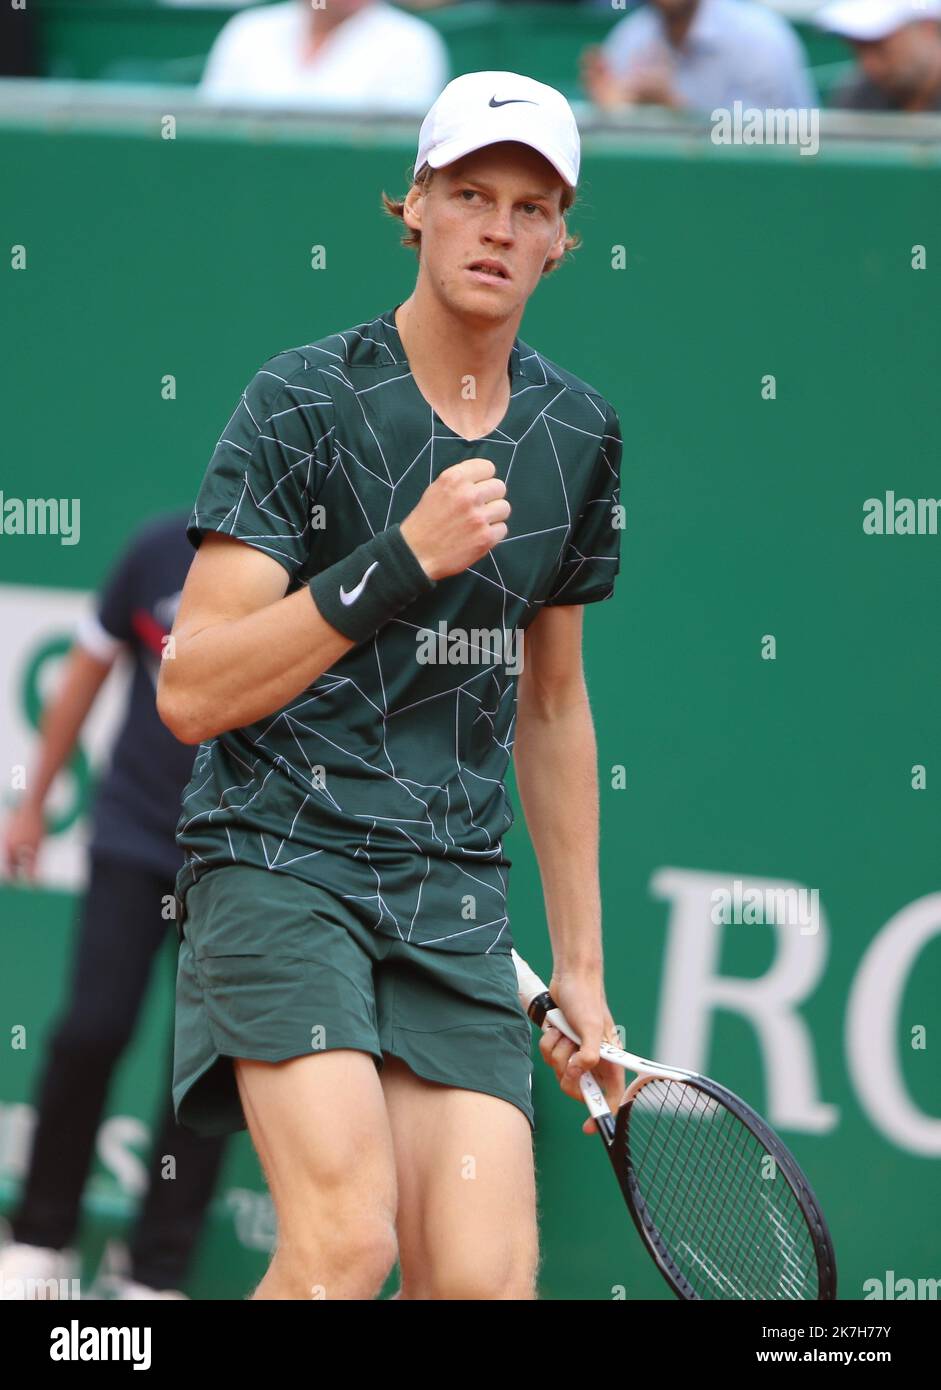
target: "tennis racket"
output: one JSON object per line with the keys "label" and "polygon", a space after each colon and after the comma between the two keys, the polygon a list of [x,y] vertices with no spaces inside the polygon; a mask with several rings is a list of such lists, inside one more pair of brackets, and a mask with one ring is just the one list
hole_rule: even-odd
{"label": "tennis racket", "polygon": [[[600,1057],[636,1073],[614,1117],[592,1072],[580,1076],[582,1095],[596,1124],[639,1235],[673,1292],[682,1300],[831,1300],[836,1298],[836,1261],[825,1219],[808,1181],[785,1145],[747,1103],[711,1079],[683,1069],[664,1066],[603,1041]],[[543,1030],[554,1027],[578,1044],[581,1040],[534,970],[513,950],[521,1002],[528,1016]]]}

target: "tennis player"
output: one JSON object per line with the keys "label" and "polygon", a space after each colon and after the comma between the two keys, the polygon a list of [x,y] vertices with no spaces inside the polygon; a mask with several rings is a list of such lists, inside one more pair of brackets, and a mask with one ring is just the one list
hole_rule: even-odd
{"label": "tennis player", "polygon": [[538,1266],[529,1026],[518,1000],[507,908],[508,868],[502,839],[513,819],[503,784],[511,751],[542,878],[554,968],[550,987],[584,1042],[548,1035],[540,1045],[566,1092],[581,1102],[577,1073],[592,1067],[616,1104],[624,1073],[598,1061],[601,1036],[615,1037],[602,980],[596,749],[581,657],[583,605],[610,598],[619,564],[618,500],[621,440],[617,413],[601,394],[518,339],[527,299],[573,245],[564,216],[574,199],[581,153],[574,115],[560,92],[513,72],[477,72],[449,82],[422,122],[412,184],[402,204],[382,196],[418,250],[418,277],[411,297],[369,321],[270,358],[248,384],[213,454],[187,530],[197,548],[157,693],[161,716],[180,740],[199,745],[177,832],[186,859],[177,881],[179,954],[174,1092],[179,1121],[206,1135],[248,1127],[277,1208],[278,1248],[254,1298],[370,1299],[380,1292],[398,1256],[404,1298],[534,1299]]}

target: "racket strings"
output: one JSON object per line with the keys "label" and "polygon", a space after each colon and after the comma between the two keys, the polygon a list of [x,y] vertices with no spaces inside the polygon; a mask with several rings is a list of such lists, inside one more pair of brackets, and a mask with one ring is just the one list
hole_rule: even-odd
{"label": "racket strings", "polygon": [[767,1147],[736,1114],[700,1086],[659,1077],[642,1086],[631,1104],[628,1135],[630,1164],[660,1248],[702,1299],[814,1299],[817,1295],[817,1266],[813,1243],[798,1200],[786,1179],[761,1176]]}
{"label": "racket strings", "polygon": [[[720,1200],[727,1192],[736,1191],[739,1205],[760,1204],[765,1194],[755,1187],[761,1181],[756,1162],[749,1162],[749,1131],[739,1123],[731,1124],[731,1140],[712,1131],[714,1154],[722,1158],[711,1170],[702,1153],[695,1156],[700,1161],[691,1163],[689,1149],[695,1127],[686,1125],[687,1146],[678,1145],[667,1173],[658,1173],[660,1188],[669,1183],[670,1200],[663,1208],[657,1225],[668,1235],[671,1248],[689,1257],[713,1292],[732,1298],[758,1297],[767,1280],[747,1257],[747,1241],[756,1259],[761,1248],[746,1223],[741,1223],[737,1232]],[[691,1109],[715,1126],[727,1125],[735,1118],[700,1091]],[[781,1272],[779,1296],[801,1297],[802,1271],[789,1250],[785,1262],[793,1267]],[[700,1231],[691,1229],[694,1222],[712,1232],[724,1231],[727,1244],[721,1265],[702,1241]],[[685,1224],[677,1225],[675,1208],[686,1215]],[[767,1232],[761,1232],[765,1247],[770,1243]],[[752,1190],[744,1190],[750,1176]],[[754,1156],[764,1156],[759,1146]],[[679,1179],[677,1175],[677,1162],[681,1162]],[[716,1139],[725,1139],[724,1148]]]}
{"label": "racket strings", "polygon": [[[778,1296],[800,1297],[803,1271],[785,1242],[780,1241],[781,1223],[777,1221],[775,1236],[762,1229],[757,1232],[744,1221],[736,1229],[729,1216],[727,1194],[734,1193],[739,1208],[759,1208],[767,1195],[759,1168],[765,1152],[746,1127],[714,1099],[697,1092],[691,1111],[699,1119],[709,1120],[713,1155],[718,1160],[712,1168],[702,1162],[708,1155],[699,1153],[699,1164],[691,1164],[686,1154],[686,1189],[678,1184],[663,1223],[668,1229],[679,1197],[687,1196],[686,1221],[674,1229],[672,1238],[676,1248],[693,1256],[699,1268],[725,1295],[739,1298],[760,1297],[770,1275],[780,1274]],[[692,1224],[704,1225],[712,1232],[725,1232],[726,1246],[721,1264],[703,1244]],[[783,1269],[764,1270],[776,1253],[784,1262]],[[687,1126],[688,1138],[692,1138],[692,1126]],[[698,1188],[698,1203],[692,1199]]]}
{"label": "racket strings", "polygon": [[[659,1161],[651,1178],[650,1191],[669,1195],[664,1201],[663,1213],[658,1222],[662,1232],[671,1232],[672,1243],[677,1249],[692,1251],[690,1224],[694,1219],[715,1226],[723,1219],[720,1203],[721,1196],[740,1175],[749,1131],[738,1125],[737,1148],[727,1145],[724,1172],[710,1169],[704,1153],[698,1153],[690,1162],[690,1151],[695,1135],[693,1127],[688,1125],[675,1149],[670,1167],[665,1174],[661,1174]],[[690,1115],[719,1124],[727,1114],[712,1097],[697,1089],[682,1087],[682,1100]],[[701,1252],[698,1259],[707,1277],[717,1282],[734,1298],[750,1297],[744,1287],[736,1283]],[[676,1229],[671,1224],[676,1206],[687,1215],[686,1225]],[[675,1104],[676,1097],[663,1088],[659,1119],[668,1098]],[[734,1255],[730,1249],[728,1264],[734,1268]],[[683,1162],[678,1176],[675,1167],[680,1158]],[[689,1141],[684,1152],[682,1137]],[[729,1171],[734,1160],[736,1172]],[[670,1149],[664,1144],[663,1154]]]}
{"label": "racket strings", "polygon": [[[668,1228],[678,1199],[685,1200],[686,1223],[677,1230],[674,1237],[679,1248],[690,1248],[691,1223],[695,1219],[716,1228],[725,1215],[721,1208],[723,1194],[740,1181],[747,1170],[748,1131],[738,1125],[739,1131],[725,1147],[723,1155],[725,1166],[723,1171],[709,1168],[705,1154],[698,1154],[695,1166],[689,1162],[689,1152],[686,1156],[685,1183],[677,1183],[672,1190],[672,1196],[664,1221]],[[713,1099],[697,1091],[691,1113],[720,1125],[729,1115]],[[736,1268],[736,1256],[747,1233],[743,1227],[737,1238],[732,1233],[728,1255],[729,1268]],[[695,1206],[691,1199],[692,1192],[698,1192],[699,1206]],[[735,1290],[734,1297],[749,1296],[740,1288]],[[693,1138],[692,1127],[686,1126],[691,1148]],[[731,1281],[726,1275],[725,1283],[730,1285]],[[718,1273],[712,1269],[713,1278]]]}
{"label": "racket strings", "polygon": [[[669,1234],[671,1248],[689,1256],[707,1279],[716,1284],[720,1292],[737,1298],[762,1295],[750,1292],[766,1282],[753,1264],[750,1269],[742,1251],[748,1241],[756,1260],[762,1246],[784,1251],[786,1268],[781,1279],[783,1296],[800,1296],[802,1271],[786,1241],[787,1232],[780,1220],[776,1220],[777,1244],[762,1230],[763,1241],[757,1243],[747,1223],[741,1222],[738,1229],[729,1223],[728,1194],[735,1191],[739,1206],[759,1206],[764,1199],[757,1161],[765,1153],[746,1127],[704,1092],[683,1087],[687,1118],[708,1122],[711,1147],[690,1153],[703,1128],[700,1123],[683,1125],[665,1173],[659,1161],[648,1189],[652,1200],[659,1200],[660,1235]],[[713,1257],[698,1231],[690,1230],[693,1223],[712,1232],[722,1232],[726,1243],[722,1265]],[[661,1096],[658,1109],[659,1135],[663,1135],[663,1112],[668,1103],[682,1115],[684,1106],[676,1107],[676,1094]],[[677,1224],[676,1210],[686,1215],[685,1225]],[[668,1201],[661,1199],[659,1189],[670,1193]],[[729,1135],[717,1132],[721,1126],[730,1130]],[[670,1145],[664,1145],[664,1153],[670,1153]],[[674,1141],[679,1127],[673,1125]],[[750,1175],[750,1190],[744,1188]]]}
{"label": "racket strings", "polygon": [[[763,1148],[745,1126],[736,1122],[732,1113],[713,1101],[714,1110],[719,1114],[714,1123],[732,1128],[733,1135],[726,1145],[727,1157],[725,1171],[715,1173],[713,1187],[719,1186],[720,1192],[735,1189],[741,1205],[763,1201],[762,1183],[767,1181],[760,1176],[760,1164],[765,1155]],[[742,1283],[745,1288],[764,1287],[765,1281],[760,1272],[754,1268],[754,1258],[759,1247],[754,1242],[754,1233],[743,1221],[737,1236],[733,1233],[730,1238],[727,1259],[730,1268],[742,1270]],[[704,1211],[703,1216],[718,1222],[726,1215],[720,1208],[721,1197],[715,1195],[711,1189],[707,1196],[711,1201],[712,1211]],[[751,1268],[746,1268],[749,1256],[748,1243],[751,1239],[753,1263]],[[757,1296],[745,1293],[738,1296],[752,1297]]]}

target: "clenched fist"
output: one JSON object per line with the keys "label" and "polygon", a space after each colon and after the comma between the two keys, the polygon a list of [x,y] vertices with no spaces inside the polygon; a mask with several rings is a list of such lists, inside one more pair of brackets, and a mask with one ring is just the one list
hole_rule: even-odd
{"label": "clenched fist", "polygon": [[435,581],[462,572],[474,564],[506,537],[509,528],[504,524],[512,509],[505,498],[506,484],[495,476],[496,468],[491,460],[473,457],[447,468],[428,486],[417,505],[401,524],[400,531],[429,577]]}

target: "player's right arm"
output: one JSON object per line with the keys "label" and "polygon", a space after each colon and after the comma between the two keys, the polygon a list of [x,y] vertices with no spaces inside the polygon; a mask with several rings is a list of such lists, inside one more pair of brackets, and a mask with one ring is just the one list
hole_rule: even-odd
{"label": "player's right arm", "polygon": [[206,533],[189,570],[158,683],[157,706],[161,720],[182,743],[197,744],[225,730],[250,724],[282,707],[355,644],[321,617],[306,586],[285,597],[290,576],[278,561],[241,540],[216,532]]}
{"label": "player's right arm", "polygon": [[[289,573],[277,560],[246,542],[218,532],[207,532],[190,567],[158,684],[157,709],[164,724],[184,744],[198,744],[224,731],[252,724],[284,707],[356,644],[323,618],[307,585],[287,596]],[[401,532],[431,580],[466,570],[506,536],[510,507],[504,496],[506,488],[489,459],[470,459],[444,470],[427,488],[418,504],[401,524]]]}

